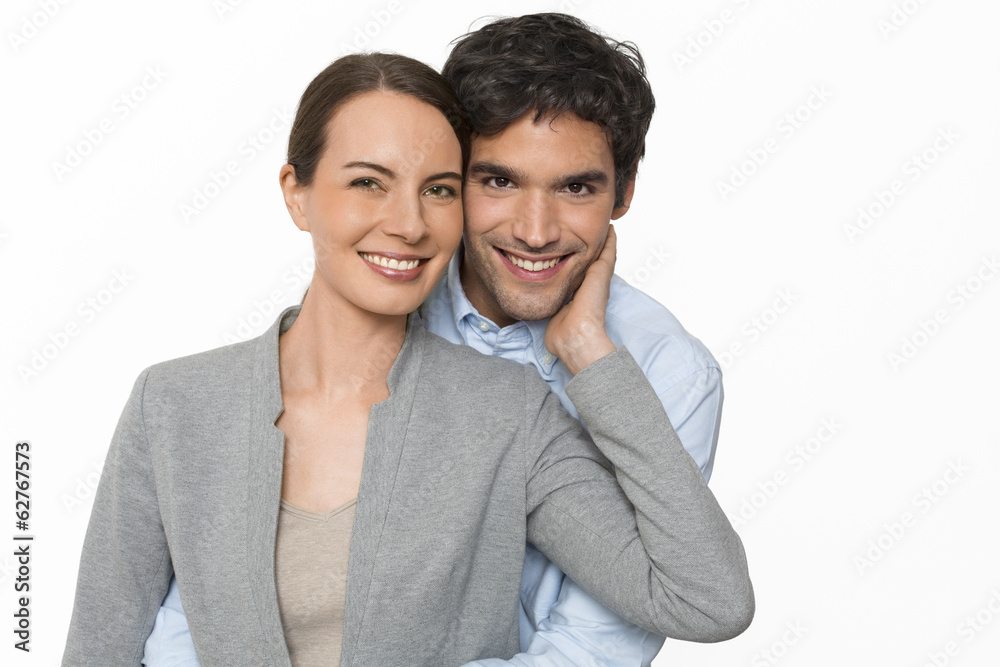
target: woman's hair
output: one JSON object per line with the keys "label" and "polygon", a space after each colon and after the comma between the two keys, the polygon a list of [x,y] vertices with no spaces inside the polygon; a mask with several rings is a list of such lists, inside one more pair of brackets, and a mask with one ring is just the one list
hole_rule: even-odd
{"label": "woman's hair", "polygon": [[542,13],[497,20],[458,39],[441,72],[452,85],[463,105],[475,134],[490,135],[500,132],[526,113],[534,112],[534,121],[569,111],[600,126],[610,141],[615,167],[615,206],[622,205],[627,182],[635,175],[637,165],[645,151],[645,136],[651,121],[655,104],[642,56],[635,45],[606,37],[579,19],[565,14]]}
{"label": "woman's hair", "polygon": [[369,53],[344,56],[333,62],[312,80],[302,95],[289,136],[287,163],[294,167],[296,181],[302,185],[310,185],[315,175],[316,168],[326,147],[327,125],[338,108],[354,96],[371,91],[386,91],[407,95],[427,103],[441,111],[452,127],[461,146],[463,169],[468,160],[470,147],[470,131],[460,104],[447,80],[424,63],[402,55],[383,53]]}

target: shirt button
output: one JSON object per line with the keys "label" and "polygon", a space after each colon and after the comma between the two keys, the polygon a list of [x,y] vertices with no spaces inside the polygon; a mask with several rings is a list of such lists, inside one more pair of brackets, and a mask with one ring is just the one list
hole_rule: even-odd
{"label": "shirt button", "polygon": [[481,320],[478,325],[481,331],[485,332],[489,330],[490,328],[489,324],[485,321]]}
{"label": "shirt button", "polygon": [[552,363],[553,362],[553,358],[550,354],[545,354],[542,360],[544,364],[548,365]]}

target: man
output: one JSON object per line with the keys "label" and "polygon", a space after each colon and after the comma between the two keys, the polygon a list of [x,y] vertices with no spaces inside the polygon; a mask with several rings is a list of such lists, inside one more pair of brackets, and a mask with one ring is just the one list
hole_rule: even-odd
{"label": "man", "polygon": [[[636,47],[604,38],[573,17],[559,14],[539,14],[499,20],[459,39],[443,69],[468,112],[475,135],[463,193],[466,226],[463,241],[448,270],[418,314],[429,329],[448,340],[534,366],[574,417],[578,414],[564,391],[574,364],[572,352],[557,360],[545,347],[545,332],[565,315],[559,312],[580,286],[585,274],[604,248],[611,224],[627,212],[655,103]],[[651,382],[684,445],[708,479],[712,469],[723,395],[719,367],[708,351],[661,305],[616,277],[611,280],[605,319],[592,325],[605,330],[608,347],[626,346]],[[470,664],[482,667],[519,666],[648,665],[665,640],[625,621],[585,593],[529,543],[526,554],[521,600],[521,653],[509,660],[485,660]],[[189,641],[174,586],[158,619],[154,633],[163,632],[158,664]]]}
{"label": "man", "polygon": [[[607,40],[574,17],[557,14],[540,14],[496,21],[458,40],[443,69],[468,113],[475,134],[463,192],[465,219],[464,241],[443,279],[419,312],[430,330],[452,341],[534,366],[573,415],[577,413],[564,392],[572,360],[556,359],[545,348],[545,332],[601,251],[612,220],[617,220],[628,210],[654,102],[640,53],[630,44]],[[723,397],[720,368],[704,346],[688,334],[666,309],[616,276],[612,281],[604,326],[612,344],[629,348],[657,392],[680,439],[708,479],[712,469]],[[541,553],[528,544],[522,587],[521,651],[510,663],[521,665],[648,665],[665,640],[630,624],[588,596]],[[503,665],[505,661],[480,661],[479,665]]]}

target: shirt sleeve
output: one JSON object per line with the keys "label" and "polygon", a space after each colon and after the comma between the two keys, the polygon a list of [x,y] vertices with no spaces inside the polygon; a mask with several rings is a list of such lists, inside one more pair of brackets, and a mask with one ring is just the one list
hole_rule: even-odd
{"label": "shirt sleeve", "polygon": [[143,663],[146,667],[199,667],[199,663],[185,612],[182,607],[177,580],[172,578],[167,596],[157,613],[153,629],[145,644]]}
{"label": "shirt sleeve", "polygon": [[656,393],[625,348],[620,348],[575,376],[565,388],[594,440],[590,444],[577,422],[560,410],[555,395],[537,395],[548,388],[526,380],[532,399],[541,405],[528,428],[530,442],[542,449],[528,454],[528,538],[581,587],[627,621],[659,635],[695,641],[719,641],[740,634],[753,617],[754,601],[742,544],[707,485],[701,470],[682,446]]}
{"label": "shirt sleeve", "polygon": [[721,372],[718,368],[708,367],[662,390],[657,390],[657,394],[684,448],[699,467],[707,482],[712,474],[719,433],[724,395]]}
{"label": "shirt sleeve", "polygon": [[[509,660],[487,660],[470,663],[466,667],[587,667],[638,667],[649,664],[664,642],[664,638],[623,620],[567,578],[561,588],[558,600],[551,610],[550,616],[540,621],[525,650]],[[564,614],[567,609],[573,615],[567,618]]]}
{"label": "shirt sleeve", "polygon": [[137,380],[114,433],[95,498],[83,547],[74,605],[62,665],[67,666],[138,667],[158,609],[165,596],[172,573],[172,567],[157,504],[152,463],[143,421],[143,397],[149,372],[148,368]]}

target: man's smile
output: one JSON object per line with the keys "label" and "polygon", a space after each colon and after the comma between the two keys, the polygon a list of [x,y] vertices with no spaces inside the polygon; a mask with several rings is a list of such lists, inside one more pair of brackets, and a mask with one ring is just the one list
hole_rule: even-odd
{"label": "man's smile", "polygon": [[523,280],[531,280],[536,281],[545,280],[557,274],[566,265],[565,261],[571,254],[562,255],[534,257],[519,255],[500,248],[493,248],[502,259],[502,263],[517,277]]}

